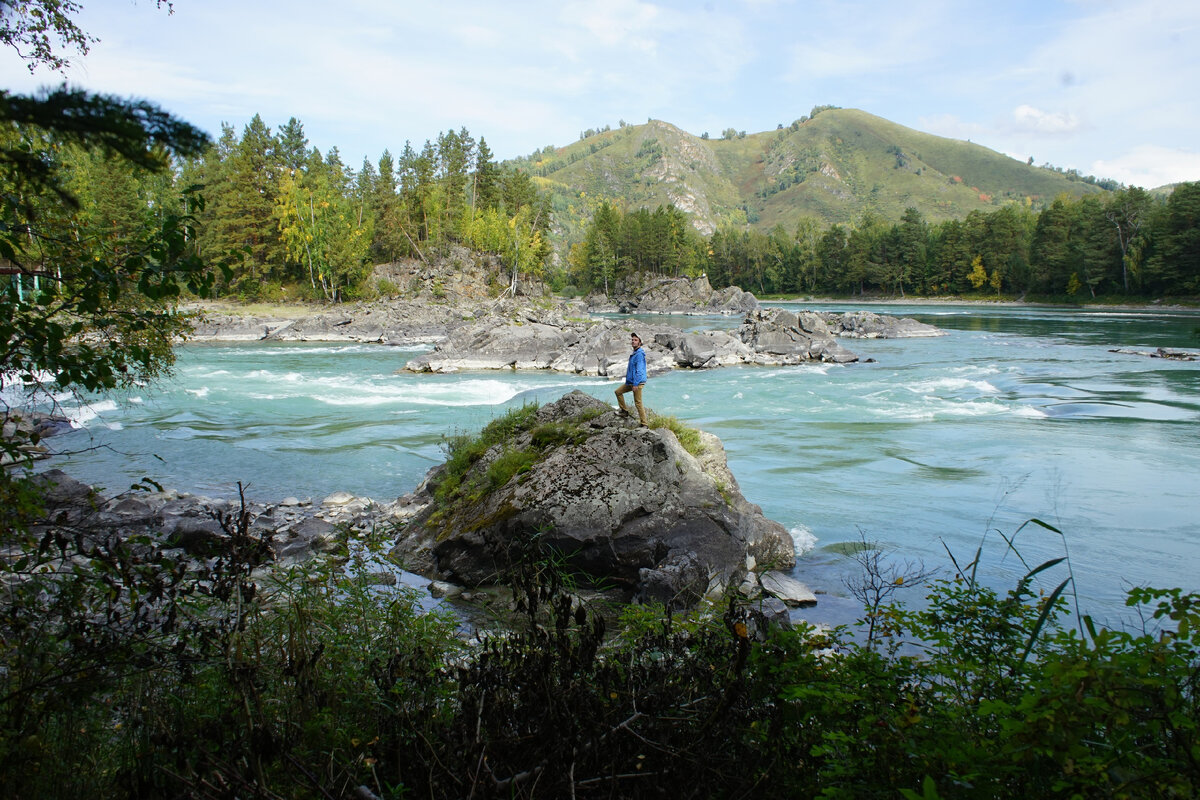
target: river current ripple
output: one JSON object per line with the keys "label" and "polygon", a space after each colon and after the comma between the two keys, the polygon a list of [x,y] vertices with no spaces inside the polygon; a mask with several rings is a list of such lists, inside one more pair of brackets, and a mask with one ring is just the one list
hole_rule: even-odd
{"label": "river current ripple", "polygon": [[[652,376],[645,393],[648,406],[719,435],[744,495],[793,532],[801,558],[795,574],[822,594],[819,605],[804,615],[815,621],[850,622],[859,610],[845,583],[858,569],[841,553],[861,537],[881,543],[898,562],[921,562],[948,575],[952,558],[967,563],[982,544],[981,577],[1002,591],[1034,565],[1068,553],[1083,611],[1113,625],[1131,621],[1123,603],[1126,588],[1137,585],[1200,587],[1200,365],[1110,352],[1113,348],[1151,350],[1160,347],[1200,350],[1200,314],[1180,311],[1087,311],[992,307],[886,305],[872,310],[918,318],[950,333],[935,339],[843,341],[870,363],[769,368],[737,367]],[[191,344],[182,348],[174,378],[144,392],[63,404],[80,429],[50,442],[74,453],[47,463],[115,493],[146,476],[178,490],[232,497],[240,480],[253,499],[269,502],[291,495],[319,499],[339,489],[387,501],[414,489],[429,468],[443,461],[445,436],[478,428],[513,404],[550,401],[577,387],[612,402],[613,381],[548,373],[466,373],[444,376],[397,373],[404,362],[423,350],[335,344]],[[736,327],[736,318],[675,318],[681,328]],[[1047,591],[1066,576],[1060,569],[1043,575]],[[1060,529],[1062,537],[1036,525],[1020,526],[1034,517]],[[1019,529],[1016,554],[1003,545]],[[862,304],[821,306],[830,310],[853,310]]]}

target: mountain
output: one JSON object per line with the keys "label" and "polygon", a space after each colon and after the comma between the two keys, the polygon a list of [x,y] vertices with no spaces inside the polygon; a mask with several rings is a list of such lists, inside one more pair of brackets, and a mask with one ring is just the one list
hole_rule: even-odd
{"label": "mountain", "polygon": [[630,208],[671,203],[692,215],[696,229],[707,235],[722,223],[747,224],[766,230],[780,224],[791,230],[803,215],[818,217],[825,224],[853,222],[868,210],[897,221],[907,207],[915,207],[930,221],[963,217],[973,210],[988,211],[1011,201],[1038,206],[1063,193],[1076,196],[1105,190],[1074,175],[1018,161],[980,145],[919,132],[860,110],[827,108],[777,130],[746,135],[729,129],[720,139],[698,137],[660,120],[595,133],[563,148],[548,147],[513,163],[529,172],[552,198],[562,235],[571,241],[602,199]]}

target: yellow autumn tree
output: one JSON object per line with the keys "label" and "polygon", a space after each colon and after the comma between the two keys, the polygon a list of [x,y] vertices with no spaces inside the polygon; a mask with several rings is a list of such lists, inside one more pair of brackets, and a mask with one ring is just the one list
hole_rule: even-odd
{"label": "yellow autumn tree", "polygon": [[981,289],[988,281],[988,275],[983,265],[982,256],[977,254],[972,262],[972,271],[966,276],[975,289]]}
{"label": "yellow autumn tree", "polygon": [[295,170],[282,177],[275,210],[275,216],[288,256],[307,268],[312,286],[321,290],[326,299],[336,301],[342,300],[346,289],[360,283],[369,272],[367,257],[371,236],[370,223],[357,213],[354,202],[336,189],[330,175],[319,169]]}

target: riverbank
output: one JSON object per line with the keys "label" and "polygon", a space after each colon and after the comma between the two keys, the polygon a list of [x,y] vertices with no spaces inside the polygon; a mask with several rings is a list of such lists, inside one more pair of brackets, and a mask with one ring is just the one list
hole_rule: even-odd
{"label": "riverbank", "polygon": [[[544,299],[525,298],[496,300],[482,306],[477,303],[464,305],[449,298],[439,303],[387,300],[338,304],[242,302],[231,300],[194,301],[182,307],[184,311],[194,313],[212,325],[201,324],[190,339],[194,341],[239,341],[277,338],[282,340],[379,342],[398,344],[430,343],[443,340],[450,324],[475,317],[481,308],[502,306],[502,311],[513,311],[525,308],[556,309],[568,316],[579,319],[594,313],[580,298],[551,297]],[[771,295],[757,299],[764,304],[783,303],[820,307],[824,306],[891,307],[895,306],[1054,309],[1082,312],[1200,311],[1200,301],[1183,300],[1110,303],[1066,303],[950,297],[839,297],[798,295]],[[350,326],[348,320],[370,317],[381,319],[390,313],[404,317],[408,322],[418,317],[423,323],[421,333],[401,335],[398,341],[384,341],[382,325],[366,332]],[[619,304],[614,300],[611,311],[615,311]]]}
{"label": "riverbank", "polygon": [[1151,301],[1110,303],[1103,302],[1083,303],[949,297],[870,297],[852,296],[843,298],[829,297],[814,297],[806,295],[770,295],[759,298],[760,302],[769,303],[785,302],[820,305],[907,306],[950,306],[999,307],[1041,309],[1060,309],[1078,311],[1098,310],[1103,311],[1200,310],[1200,299],[1177,299],[1167,303],[1160,299]]}

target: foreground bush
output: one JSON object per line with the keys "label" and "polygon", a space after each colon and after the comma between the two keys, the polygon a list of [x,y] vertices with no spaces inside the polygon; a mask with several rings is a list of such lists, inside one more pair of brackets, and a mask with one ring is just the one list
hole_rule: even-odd
{"label": "foreground bush", "polygon": [[1200,778],[1197,697],[1200,594],[1136,589],[1128,601],[1143,612],[1147,628],[1134,632],[1097,629],[1085,617],[1072,627],[1060,627],[1061,592],[1035,593],[1028,578],[1005,596],[975,584],[968,571],[933,586],[925,609],[879,608],[867,642],[845,631],[781,630],[768,624],[754,603],[734,599],[707,613],[680,619],[658,609],[589,607],[568,593],[549,555],[532,550],[511,582],[515,615],[469,639],[453,617],[422,612],[414,592],[383,582],[389,567],[368,543],[347,541],[340,557],[289,570],[263,568],[265,546],[235,514],[225,520],[233,547],[198,574],[144,542],[97,541],[56,531],[6,561],[0,701],[0,777],[8,797],[415,797],[1190,797]]}

